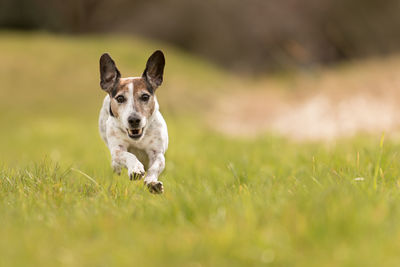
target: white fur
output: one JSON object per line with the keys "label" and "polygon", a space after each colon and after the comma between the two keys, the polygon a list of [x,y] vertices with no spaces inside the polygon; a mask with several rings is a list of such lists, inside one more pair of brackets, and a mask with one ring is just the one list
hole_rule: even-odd
{"label": "white fur", "polygon": [[144,127],[142,138],[136,140],[129,137],[126,130],[128,125],[126,125],[128,116],[135,112],[133,100],[133,84],[130,84],[129,91],[129,96],[127,96],[127,102],[119,119],[110,115],[110,98],[108,94],[103,101],[103,105],[100,111],[99,124],[100,135],[110,150],[112,159],[112,166],[117,173],[120,173],[121,167],[125,167],[128,171],[128,176],[136,178],[145,175],[145,168],[147,171],[144,181],[152,191],[152,185],[163,191],[162,183],[158,181],[158,177],[165,167],[165,160],[164,155],[168,147],[168,134],[166,122],[159,111],[159,106],[156,98],[154,95],[155,107],[154,112],[149,118],[147,122],[142,118],[142,123]]}

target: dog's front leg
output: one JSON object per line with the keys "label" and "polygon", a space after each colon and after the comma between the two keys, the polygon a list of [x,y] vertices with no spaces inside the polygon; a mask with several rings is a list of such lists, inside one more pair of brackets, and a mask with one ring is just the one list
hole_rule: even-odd
{"label": "dog's front leg", "polygon": [[119,146],[118,148],[112,149],[111,153],[112,161],[112,168],[113,166],[115,172],[120,173],[121,166],[125,167],[128,171],[128,174],[131,180],[135,180],[140,179],[144,176],[145,172],[143,164],[139,161],[135,155],[124,150],[123,147]]}
{"label": "dog's front leg", "polygon": [[163,153],[159,153],[152,151],[151,150],[148,154],[149,160],[149,168],[147,172],[147,174],[144,180],[145,183],[148,187],[151,193],[163,193],[164,189],[163,187],[163,183],[160,181],[158,181],[158,177],[164,169],[165,167],[165,158]]}

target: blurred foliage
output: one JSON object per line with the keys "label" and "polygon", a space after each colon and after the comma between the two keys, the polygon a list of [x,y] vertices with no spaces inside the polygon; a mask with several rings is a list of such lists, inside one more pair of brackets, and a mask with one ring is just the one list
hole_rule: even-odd
{"label": "blurred foliage", "polygon": [[396,0],[290,0],[278,1],[250,0],[246,1],[234,0],[199,1],[193,0],[155,0],[151,1],[139,0],[132,1],[126,0],[71,0],[67,1],[55,0],[0,0],[0,27],[27,29],[42,29],[60,32],[79,33],[98,32],[129,33],[169,42],[187,50],[207,57],[220,64],[232,69],[259,72],[274,69],[286,69],[294,66],[307,67],[356,58],[373,56],[395,52],[400,49],[400,35],[396,32],[400,25],[400,2]]}

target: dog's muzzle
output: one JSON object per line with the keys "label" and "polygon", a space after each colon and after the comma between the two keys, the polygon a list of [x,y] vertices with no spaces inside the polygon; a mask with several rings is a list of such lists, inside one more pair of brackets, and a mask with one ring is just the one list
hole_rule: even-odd
{"label": "dog's muzzle", "polygon": [[140,128],[136,129],[127,129],[127,133],[130,138],[135,139],[139,139],[143,134],[144,128]]}
{"label": "dog's muzzle", "polygon": [[133,139],[138,139],[143,135],[144,127],[141,127],[142,121],[143,120],[139,117],[134,115],[130,115],[128,119],[129,128],[127,130],[128,136]]}

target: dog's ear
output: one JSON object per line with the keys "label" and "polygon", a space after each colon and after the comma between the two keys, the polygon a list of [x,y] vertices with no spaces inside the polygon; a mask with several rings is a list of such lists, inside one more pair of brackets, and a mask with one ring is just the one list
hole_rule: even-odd
{"label": "dog's ear", "polygon": [[146,68],[143,73],[143,78],[147,80],[150,85],[151,85],[153,90],[154,90],[159,86],[162,84],[163,79],[163,75],[165,63],[165,60],[163,52],[159,50],[157,50],[150,56],[147,62],[146,67]]}
{"label": "dog's ear", "polygon": [[100,58],[100,79],[101,77],[100,85],[102,89],[109,93],[113,90],[116,84],[119,80],[121,76],[121,75],[115,64],[115,63],[108,53],[104,53]]}

